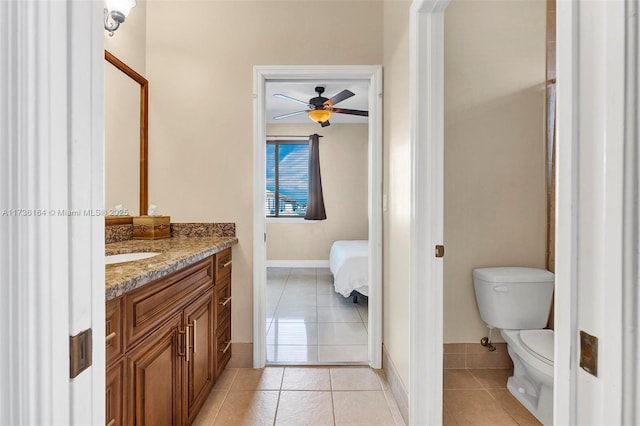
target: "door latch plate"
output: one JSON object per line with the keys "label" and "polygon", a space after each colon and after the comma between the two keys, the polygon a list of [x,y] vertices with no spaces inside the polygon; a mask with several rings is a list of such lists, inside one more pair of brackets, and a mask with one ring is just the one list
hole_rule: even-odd
{"label": "door latch plate", "polygon": [[70,378],[74,378],[87,368],[92,365],[92,329],[90,328],[83,331],[74,336],[70,336],[69,340],[70,348]]}

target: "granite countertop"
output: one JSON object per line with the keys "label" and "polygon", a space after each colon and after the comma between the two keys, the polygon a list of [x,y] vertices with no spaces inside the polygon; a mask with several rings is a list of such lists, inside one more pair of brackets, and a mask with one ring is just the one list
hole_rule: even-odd
{"label": "granite countertop", "polygon": [[122,263],[105,265],[106,301],[111,300],[145,284],[164,276],[223,250],[237,243],[238,239],[234,237],[174,237],[157,240],[131,240],[105,244],[105,255],[141,252],[161,252],[161,254],[150,258]]}

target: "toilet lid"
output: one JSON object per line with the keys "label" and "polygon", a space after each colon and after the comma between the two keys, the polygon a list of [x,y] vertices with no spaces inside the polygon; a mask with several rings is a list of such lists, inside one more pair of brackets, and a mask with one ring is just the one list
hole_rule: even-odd
{"label": "toilet lid", "polygon": [[536,355],[544,361],[545,360],[549,363],[553,364],[554,356],[554,334],[553,330],[544,329],[540,330],[520,330],[520,339],[523,344],[523,346],[533,354]]}

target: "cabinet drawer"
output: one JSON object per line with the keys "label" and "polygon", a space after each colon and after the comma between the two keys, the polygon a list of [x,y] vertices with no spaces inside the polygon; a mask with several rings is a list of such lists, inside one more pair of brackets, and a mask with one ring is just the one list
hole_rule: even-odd
{"label": "cabinet drawer", "polygon": [[106,302],[105,320],[106,352],[106,364],[109,365],[118,359],[124,352],[124,343],[122,325],[122,297],[119,297]]}
{"label": "cabinet drawer", "polygon": [[232,253],[230,247],[216,254],[216,277],[216,282],[221,278],[225,276],[230,276],[231,272],[232,264]]}
{"label": "cabinet drawer", "polygon": [[189,301],[194,299],[213,285],[213,258],[210,257],[148,284],[125,295],[125,341],[127,349],[143,338],[156,328],[172,314],[182,309]]}
{"label": "cabinet drawer", "polygon": [[124,416],[125,412],[124,408],[126,385],[125,360],[123,357],[120,361],[107,369],[105,379],[105,416],[107,425],[116,426],[126,425]]}
{"label": "cabinet drawer", "polygon": [[217,320],[217,324],[221,324],[230,319],[231,313],[231,276],[223,277],[219,282],[216,283],[216,298]]}
{"label": "cabinet drawer", "polygon": [[231,323],[229,319],[222,324],[218,326],[217,333],[217,361],[216,368],[217,372],[216,376],[218,376],[224,369],[231,357]]}

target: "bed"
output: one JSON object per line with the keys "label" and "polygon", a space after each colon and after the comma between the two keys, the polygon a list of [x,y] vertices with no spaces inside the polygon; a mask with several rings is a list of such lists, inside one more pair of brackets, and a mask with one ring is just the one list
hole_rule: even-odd
{"label": "bed", "polygon": [[357,293],[368,297],[369,275],[369,249],[368,240],[341,240],[334,242],[331,248],[329,262],[331,271],[334,277],[334,288],[336,292],[342,294],[345,298],[353,295],[355,304],[357,301]]}

